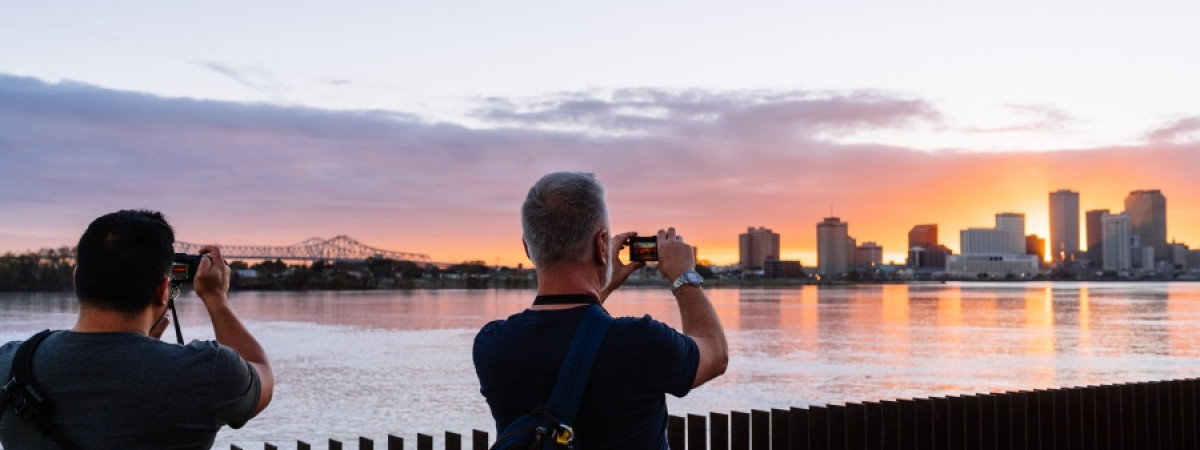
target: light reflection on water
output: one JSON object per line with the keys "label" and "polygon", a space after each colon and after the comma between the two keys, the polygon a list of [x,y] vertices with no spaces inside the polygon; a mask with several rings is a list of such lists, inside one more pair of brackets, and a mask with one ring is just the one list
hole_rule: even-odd
{"label": "light reflection on water", "polygon": [[[712,289],[708,291],[729,335],[732,357],[728,373],[684,398],[668,400],[675,414],[798,406],[815,404],[1188,377],[1196,376],[1200,355],[1200,283],[997,283],[993,284],[933,284],[771,289]],[[237,310],[270,354],[280,382],[272,406],[242,430],[223,430],[215,448],[227,448],[231,442],[250,449],[264,442],[289,443],[298,439],[323,444],[328,437],[350,442],[360,435],[381,439],[388,432],[412,439],[416,433],[467,432],[474,428],[495,431],[471,366],[471,341],[479,325],[523,309],[532,299],[532,290],[420,290],[353,292],[237,292],[233,297]],[[22,339],[42,328],[65,328],[73,324],[76,305],[72,294],[0,294],[0,341]],[[665,289],[622,289],[606,306],[615,316],[649,314],[678,328],[678,309]],[[186,296],[178,302],[186,339],[213,337],[197,298]]]}

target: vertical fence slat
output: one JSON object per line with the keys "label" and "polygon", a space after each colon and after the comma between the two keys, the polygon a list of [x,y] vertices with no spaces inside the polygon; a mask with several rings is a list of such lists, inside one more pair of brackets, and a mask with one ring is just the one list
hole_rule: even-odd
{"label": "vertical fence slat", "polygon": [[673,415],[668,416],[668,423],[667,438],[669,447],[676,449],[686,449],[685,442],[685,419],[681,417]]}
{"label": "vertical fence slat", "polygon": [[264,443],[264,450],[277,450],[277,446],[274,445],[269,443]]}
{"label": "vertical fence slat", "polygon": [[790,448],[790,431],[789,426],[790,414],[789,410],[783,409],[771,409],[770,413],[771,433],[771,448],[776,449],[786,449]]}
{"label": "vertical fence slat", "polygon": [[1183,380],[1173,380],[1167,383],[1169,392],[1171,406],[1172,418],[1171,423],[1173,448],[1178,449],[1184,449],[1188,448],[1184,428],[1185,426],[1183,406],[1182,391]]}
{"label": "vertical fence slat", "polygon": [[1010,449],[1017,448],[1018,443],[1024,442],[1023,429],[1018,423],[1018,421],[1023,422],[1023,418],[1018,415],[1019,396],[1010,392],[997,396],[996,401],[997,429],[997,449]]}
{"label": "vertical fence slat", "polygon": [[1143,430],[1139,429],[1141,424],[1140,416],[1141,412],[1141,406],[1137,397],[1137,388],[1132,384],[1121,384],[1121,398],[1123,422],[1122,427],[1125,443],[1125,448],[1144,448],[1141,444]]}
{"label": "vertical fence slat", "polygon": [[1196,397],[1197,392],[1196,387],[1197,379],[1187,379],[1180,382],[1181,391],[1181,395],[1184,437],[1184,448],[1191,449],[1197,448],[1200,443],[1197,433],[1200,432],[1200,420],[1198,420]]}
{"label": "vertical fence slat", "polygon": [[734,411],[731,414],[731,450],[750,450],[751,435],[750,420],[750,415],[744,412]]}
{"label": "vertical fence slat", "polygon": [[846,448],[847,421],[846,418],[846,407],[842,405],[828,405],[829,429],[828,444],[830,449],[842,449]]}
{"label": "vertical fence slat", "polygon": [[445,450],[462,450],[462,435],[457,433],[446,431],[445,434],[445,445],[444,443]]}
{"label": "vertical fence slat", "polygon": [[809,406],[808,411],[809,423],[808,427],[809,437],[809,446],[811,450],[825,450],[830,449],[829,444],[829,425],[828,408],[820,406]]}
{"label": "vertical fence slat", "polygon": [[964,410],[964,439],[963,448],[967,450],[981,450],[982,435],[981,428],[982,424],[981,397],[977,395],[963,396],[962,399]]}
{"label": "vertical fence slat", "polygon": [[1055,449],[1071,450],[1075,448],[1075,444],[1072,439],[1071,412],[1069,398],[1069,390],[1065,389],[1057,389],[1049,392],[1053,398],[1054,424],[1054,435]]}
{"label": "vertical fence slat", "polygon": [[790,446],[788,450],[810,450],[808,428],[810,420],[807,409],[794,407],[790,409],[788,430]]}
{"label": "vertical fence slat", "polygon": [[688,414],[686,427],[687,441],[686,450],[707,450],[707,444],[708,432],[707,428],[706,417],[702,415]]}
{"label": "vertical fence slat", "polygon": [[879,450],[883,448],[884,436],[883,420],[884,414],[884,408],[881,403],[873,402],[865,402],[863,405],[864,425],[863,434],[863,449],[868,450]]}
{"label": "vertical fence slat", "polygon": [[1078,423],[1078,448],[1085,449],[1095,449],[1099,447],[1097,441],[1100,425],[1098,418],[1098,413],[1101,409],[1097,401],[1098,388],[1091,386],[1076,389],[1077,394],[1072,405],[1076,409],[1078,421],[1072,421],[1073,425]]}
{"label": "vertical fence slat", "polygon": [[947,416],[946,426],[947,428],[947,446],[943,448],[954,449],[960,449],[964,448],[966,439],[965,435],[967,417],[966,412],[965,398],[961,396],[952,396],[947,398],[946,410]]}
{"label": "vertical fence slat", "polygon": [[333,439],[329,439],[328,442],[328,449],[331,450],[342,450],[343,446],[341,442]]}
{"label": "vertical fence slat", "polygon": [[914,402],[916,407],[915,418],[915,425],[916,447],[922,449],[935,449],[933,429],[934,405],[933,400],[929,399],[915,399]]}
{"label": "vertical fence slat", "polygon": [[846,420],[845,448],[853,450],[863,450],[865,446],[865,441],[864,437],[866,426],[866,409],[863,404],[857,403],[848,403],[845,408]]}
{"label": "vertical fence slat", "polygon": [[311,450],[311,445],[306,442],[302,441],[297,441],[297,450]]}
{"label": "vertical fence slat", "polygon": [[374,450],[374,445],[373,441],[364,437],[359,437],[358,440],[359,446],[359,450]]}
{"label": "vertical fence slat", "polygon": [[763,410],[751,410],[752,449],[757,450],[770,450],[771,439],[770,420],[770,412]]}
{"label": "vertical fence slat", "polygon": [[900,413],[900,405],[898,401],[885,400],[880,402],[881,412],[880,424],[883,449],[897,449],[906,448],[901,444],[900,435],[900,426],[901,422]]}
{"label": "vertical fence slat", "polygon": [[949,448],[950,432],[949,399],[945,397],[936,397],[931,399],[933,402],[933,414],[931,422],[933,431],[933,449],[944,450]]}
{"label": "vertical fence slat", "polygon": [[1131,443],[1126,439],[1126,416],[1122,407],[1124,398],[1123,389],[1121,385],[1109,385],[1105,387],[1106,409],[1108,420],[1108,429],[1109,439],[1101,442],[1102,448],[1106,450],[1117,450]]}
{"label": "vertical fence slat", "polygon": [[1166,448],[1161,441],[1158,425],[1161,419],[1160,410],[1158,406],[1158,398],[1155,383],[1143,382],[1138,384],[1142,395],[1142,401],[1145,406],[1145,416],[1144,421],[1146,432],[1146,440],[1147,448]]}
{"label": "vertical fence slat", "polygon": [[996,450],[998,447],[999,424],[997,402],[997,396],[993,394],[984,394],[979,396],[980,424],[980,450]]}
{"label": "vertical fence slat", "polygon": [[1039,424],[1038,432],[1040,436],[1041,449],[1046,450],[1057,449],[1056,434],[1057,432],[1055,408],[1055,395],[1054,391],[1046,390],[1037,390],[1037,397]]}
{"label": "vertical fence slat", "polygon": [[489,435],[487,432],[480,430],[476,429],[472,431],[472,450],[488,450],[489,446]]}
{"label": "vertical fence slat", "polygon": [[388,434],[386,440],[387,441],[386,445],[388,450],[404,450],[404,442],[403,438],[390,434]]}
{"label": "vertical fence slat", "polygon": [[915,400],[902,400],[898,402],[899,417],[898,427],[900,445],[899,449],[916,449],[920,447],[917,441],[917,405]]}
{"label": "vertical fence slat", "polygon": [[729,415],[713,412],[710,415],[710,442],[712,450],[729,450]]}
{"label": "vertical fence slat", "polygon": [[433,436],[425,434],[417,434],[417,450],[433,450]]}

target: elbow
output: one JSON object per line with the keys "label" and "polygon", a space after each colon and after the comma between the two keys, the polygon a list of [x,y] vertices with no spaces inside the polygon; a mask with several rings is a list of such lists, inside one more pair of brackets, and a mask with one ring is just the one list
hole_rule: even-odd
{"label": "elbow", "polygon": [[729,357],[728,350],[726,349],[718,355],[713,365],[713,371],[714,375],[713,378],[725,374],[728,367]]}

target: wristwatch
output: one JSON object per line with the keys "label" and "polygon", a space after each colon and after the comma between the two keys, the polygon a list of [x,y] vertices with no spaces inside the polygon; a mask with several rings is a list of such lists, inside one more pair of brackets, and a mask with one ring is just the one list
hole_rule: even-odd
{"label": "wristwatch", "polygon": [[673,295],[678,289],[684,285],[690,285],[700,287],[703,282],[703,277],[695,271],[687,271],[680,275],[671,285],[671,291]]}

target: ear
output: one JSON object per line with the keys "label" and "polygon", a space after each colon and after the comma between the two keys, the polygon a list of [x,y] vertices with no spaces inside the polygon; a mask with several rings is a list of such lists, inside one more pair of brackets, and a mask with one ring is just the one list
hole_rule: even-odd
{"label": "ear", "polygon": [[170,282],[170,278],[166,277],[160,281],[156,288],[156,294],[154,300],[154,304],[157,306],[165,306],[169,303]]}
{"label": "ear", "polygon": [[532,258],[529,251],[528,246],[526,242],[522,236],[522,240],[521,240],[524,251],[528,259],[532,260]]}
{"label": "ear", "polygon": [[594,253],[596,262],[601,265],[607,265],[610,257],[609,252],[610,240],[607,228],[603,228],[597,233],[594,244]]}

